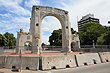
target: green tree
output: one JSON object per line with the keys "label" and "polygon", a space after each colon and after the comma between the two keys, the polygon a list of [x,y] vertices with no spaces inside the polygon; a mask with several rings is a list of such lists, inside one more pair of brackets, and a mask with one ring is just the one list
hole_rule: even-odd
{"label": "green tree", "polygon": [[101,24],[93,22],[88,22],[90,23],[85,23],[81,28],[80,37],[81,45],[92,45],[93,43],[93,39],[95,43],[96,45],[97,39],[98,37],[102,35],[100,34],[103,34],[105,32],[104,28]]}
{"label": "green tree", "polygon": [[104,43],[104,45],[110,45],[110,31],[106,31],[104,34],[103,40],[104,39],[105,40]]}
{"label": "green tree", "polygon": [[16,37],[15,39],[14,34],[6,32],[4,35],[7,39],[6,41],[8,42],[7,46],[16,46]]}
{"label": "green tree", "polygon": [[[60,28],[59,30],[55,30],[50,34],[52,34],[49,38],[50,46],[54,45],[55,46],[61,46],[62,44],[62,30]],[[54,43],[53,41],[54,39]]]}
{"label": "green tree", "polygon": [[26,44],[23,46],[27,47],[29,45]]}
{"label": "green tree", "polygon": [[6,42],[7,39],[4,35],[0,34],[0,46],[6,46],[7,44],[7,40]]}
{"label": "green tree", "polygon": [[[55,30],[50,34],[52,34],[49,38],[50,46],[54,45],[55,46],[62,46],[62,29],[58,29],[60,30]],[[76,31],[75,32],[73,28],[71,28],[71,32],[73,35]],[[53,41],[54,39],[54,43]]]}
{"label": "green tree", "polygon": [[41,46],[45,46],[45,43],[42,43]]}
{"label": "green tree", "polygon": [[100,45],[104,45],[105,39],[102,38],[104,38],[104,34],[100,34],[102,35],[99,37],[98,36],[97,43],[95,44]]}

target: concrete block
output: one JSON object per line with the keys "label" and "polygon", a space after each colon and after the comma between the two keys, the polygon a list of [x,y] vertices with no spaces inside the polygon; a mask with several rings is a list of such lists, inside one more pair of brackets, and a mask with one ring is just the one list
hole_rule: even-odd
{"label": "concrete block", "polygon": [[3,68],[5,64],[5,62],[6,56],[0,56],[0,68]]}
{"label": "concrete block", "polygon": [[22,69],[27,69],[34,70],[38,70],[39,68],[39,57],[37,56],[23,56],[22,59]]}
{"label": "concrete block", "polygon": [[6,65],[5,63],[5,68],[9,68],[10,69],[14,68],[19,69],[19,56],[7,56]]}
{"label": "concrete block", "polygon": [[110,62],[110,52],[101,52],[99,53],[102,63],[109,62]]}
{"label": "concrete block", "polygon": [[[34,70],[38,70],[39,66],[39,57],[37,56],[22,56],[22,58],[21,62],[22,60],[21,65],[21,69],[25,69],[23,70],[27,69]],[[8,68],[13,69],[11,68],[19,69],[20,64],[20,60],[19,56],[8,56],[7,59],[5,67]]]}
{"label": "concrete block", "polygon": [[76,63],[75,59],[74,54],[70,55],[60,55],[46,56],[42,56],[42,70],[52,69],[53,68],[57,69],[62,68],[66,68],[66,66],[69,67],[76,67]]}
{"label": "concrete block", "polygon": [[88,53],[84,54],[77,54],[76,57],[78,66],[90,65],[95,64],[101,63],[100,57],[99,57],[98,53]]}

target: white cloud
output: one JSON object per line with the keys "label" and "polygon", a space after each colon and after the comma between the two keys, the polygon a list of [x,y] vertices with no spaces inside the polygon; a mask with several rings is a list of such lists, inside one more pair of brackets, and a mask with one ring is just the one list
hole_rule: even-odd
{"label": "white cloud", "polygon": [[94,17],[99,19],[101,24],[104,25],[106,24],[109,19],[110,21],[110,16],[109,18],[110,14],[110,8],[109,4],[110,6],[110,1],[108,0],[79,0],[77,1],[71,0],[70,4],[68,4],[63,2],[61,3],[64,7],[61,8],[64,9],[68,11],[69,11],[70,20],[72,28],[75,28],[73,29],[77,30],[77,15],[79,18],[78,19],[79,21],[82,17],[83,16],[90,13],[94,14]]}
{"label": "white cloud", "polygon": [[49,36],[44,36],[43,34],[42,38],[41,42],[42,40],[42,43],[44,43],[48,45],[51,44],[47,41],[49,41],[48,37],[49,39]]}
{"label": "white cloud", "polygon": [[28,0],[30,1],[25,1],[25,6],[28,7],[32,7],[34,5],[40,5],[40,1],[38,0]]}
{"label": "white cloud", "polygon": [[52,31],[57,29],[61,29],[61,25],[59,20],[55,17],[51,16],[48,16],[44,18],[42,22],[42,26],[41,24],[43,30],[45,31],[49,31],[52,32]]}
{"label": "white cloud", "polygon": [[8,14],[0,14],[0,16],[4,17],[7,18],[5,17],[10,18],[11,16],[11,14],[7,13]]}
{"label": "white cloud", "polygon": [[18,1],[20,0],[0,0],[0,6],[4,6],[6,10],[15,14],[20,15],[31,15],[30,11],[29,11],[26,9],[25,9],[19,5],[22,1],[23,0]]}
{"label": "white cloud", "polygon": [[30,18],[28,17],[29,18],[23,17],[14,17],[11,21],[15,23],[30,23]]}

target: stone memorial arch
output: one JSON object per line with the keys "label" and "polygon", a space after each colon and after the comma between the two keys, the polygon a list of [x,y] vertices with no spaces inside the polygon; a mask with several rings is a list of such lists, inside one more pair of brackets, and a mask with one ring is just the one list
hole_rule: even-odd
{"label": "stone memorial arch", "polygon": [[[44,17],[49,16],[53,16],[55,17],[60,21],[62,29],[62,49],[67,49],[67,51],[71,51],[71,40],[72,42],[71,38],[72,34],[71,33],[71,29],[69,20],[69,16],[68,11],[62,10],[57,8],[45,6],[36,6],[34,5],[32,9],[32,14],[31,18],[30,29],[29,33],[24,34],[22,34],[26,32],[22,31],[24,32],[20,31],[17,35],[17,41],[16,46],[23,46],[23,45],[26,41],[30,41],[32,45],[32,53],[34,52],[38,53],[36,52],[39,52],[38,47],[34,47],[37,46],[41,46],[41,24]],[[19,50],[24,48],[17,47],[16,52],[17,53],[19,53]]]}

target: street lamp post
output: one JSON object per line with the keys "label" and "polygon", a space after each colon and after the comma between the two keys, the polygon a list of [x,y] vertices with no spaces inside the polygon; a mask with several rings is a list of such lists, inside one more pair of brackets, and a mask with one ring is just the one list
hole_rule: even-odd
{"label": "street lamp post", "polygon": [[54,39],[53,41],[53,51],[54,49]]}

